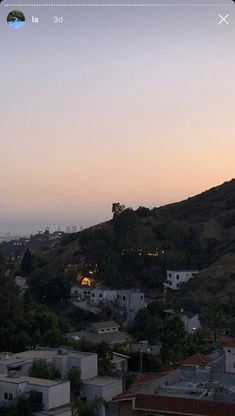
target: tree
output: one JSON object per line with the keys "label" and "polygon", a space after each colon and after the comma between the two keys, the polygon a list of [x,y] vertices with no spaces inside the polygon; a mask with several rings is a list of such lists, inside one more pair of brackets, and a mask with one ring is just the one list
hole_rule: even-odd
{"label": "tree", "polygon": [[55,368],[54,364],[49,363],[45,360],[41,359],[43,360],[35,360],[32,365],[29,371],[29,376],[32,377],[44,379],[55,380],[62,379],[61,374],[59,370]]}
{"label": "tree", "polygon": [[119,202],[117,203],[113,203],[112,206],[112,212],[114,217],[121,214],[125,209],[125,206],[120,204]]}
{"label": "tree", "polygon": [[159,339],[162,327],[162,320],[159,311],[154,309],[151,303],[147,308],[139,311],[136,316],[134,323],[130,329],[133,336],[139,340],[146,340],[150,343],[155,343],[159,341]]}
{"label": "tree", "polygon": [[0,303],[1,307],[0,312],[0,350],[4,351],[14,351],[20,331],[24,322],[23,317],[22,303],[22,299],[18,291],[13,278],[6,276],[5,269],[5,262],[3,257],[0,252]]}
{"label": "tree", "polygon": [[0,405],[0,416],[32,416],[32,410],[31,403],[29,398],[23,396],[19,396],[18,398],[10,403],[4,403]]}
{"label": "tree", "polygon": [[105,376],[112,376],[113,374],[114,368],[112,360],[113,358],[113,352],[111,346],[107,343],[103,341],[99,344],[97,348],[98,360],[98,371],[100,375]]}
{"label": "tree", "polygon": [[87,403],[81,400],[78,401],[73,404],[72,409],[72,416],[98,416],[100,415],[100,411],[103,407],[107,408],[108,406],[106,401],[101,397],[98,397]]}
{"label": "tree", "polygon": [[25,252],[22,260],[21,271],[23,274],[28,275],[32,272],[33,268],[33,260],[31,252],[28,248]]}
{"label": "tree", "polygon": [[177,315],[165,320],[161,333],[160,337],[161,347],[161,355],[164,361],[174,366],[179,364],[183,356],[184,349],[185,343],[185,338],[186,334],[184,329],[184,325],[181,319]]}
{"label": "tree", "polygon": [[224,327],[226,319],[221,306],[215,303],[216,304],[210,304],[204,307],[200,315],[200,321],[205,325],[212,331],[214,340],[216,343],[219,331]]}
{"label": "tree", "polygon": [[32,415],[32,411],[31,404],[29,399],[23,396],[20,396],[17,400],[16,404],[17,412],[17,416],[30,416]]}
{"label": "tree", "polygon": [[76,399],[78,398],[81,391],[82,383],[81,377],[81,373],[80,369],[76,368],[77,367],[72,367],[69,371],[67,376],[69,381],[70,381],[71,391],[71,393],[74,399]]}

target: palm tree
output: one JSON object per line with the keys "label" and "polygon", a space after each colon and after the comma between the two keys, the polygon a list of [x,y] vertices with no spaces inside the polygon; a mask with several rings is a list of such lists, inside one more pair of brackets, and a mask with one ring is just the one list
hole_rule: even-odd
{"label": "palm tree", "polygon": [[77,401],[73,404],[72,409],[72,416],[98,416],[100,415],[100,411],[103,407],[107,408],[107,403],[102,397],[98,397],[88,402],[88,403],[82,400]]}

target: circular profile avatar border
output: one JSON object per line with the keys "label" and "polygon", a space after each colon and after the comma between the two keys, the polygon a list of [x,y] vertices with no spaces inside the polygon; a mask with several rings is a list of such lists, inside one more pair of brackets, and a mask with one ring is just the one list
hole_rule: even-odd
{"label": "circular profile avatar border", "polygon": [[14,29],[18,29],[22,28],[25,24],[25,16],[21,11],[17,10],[14,10],[10,12],[7,17],[7,22],[8,26]]}

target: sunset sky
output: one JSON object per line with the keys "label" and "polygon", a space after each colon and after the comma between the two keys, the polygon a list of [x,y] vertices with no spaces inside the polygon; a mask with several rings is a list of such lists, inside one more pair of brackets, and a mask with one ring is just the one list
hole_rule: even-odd
{"label": "sunset sky", "polygon": [[[86,226],[111,217],[111,205],[114,200],[135,208],[141,205],[153,207],[186,198],[235,177],[235,7],[177,7],[131,8],[21,9],[27,15],[25,29],[15,30],[8,28],[5,22],[6,16],[12,8],[4,7],[3,2],[0,7],[1,75],[0,104],[0,236],[7,231],[14,233],[30,233],[48,226],[55,227],[68,224],[74,224]],[[224,15],[229,13],[229,24],[218,25],[218,13]],[[55,25],[51,19],[56,15],[65,17],[63,25]],[[32,15],[40,17],[39,25],[31,25],[30,20]]]}

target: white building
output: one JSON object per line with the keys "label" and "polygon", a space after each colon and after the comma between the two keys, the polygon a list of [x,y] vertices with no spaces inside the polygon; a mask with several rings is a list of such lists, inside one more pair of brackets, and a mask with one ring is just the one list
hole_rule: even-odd
{"label": "white building", "polygon": [[18,276],[15,277],[15,282],[18,287],[22,293],[26,293],[24,292],[28,289],[27,278],[23,277],[18,275]]}
{"label": "white building", "polygon": [[82,381],[95,377],[97,374],[97,354],[93,353],[78,352],[71,350],[43,348],[38,348],[40,349],[26,351],[18,354],[4,353],[0,354],[0,374],[7,374],[11,370],[17,371],[17,373],[24,376],[28,376],[29,369],[31,368],[32,364],[35,360],[44,360],[54,365],[60,371],[63,378],[66,378],[68,371],[73,367],[80,368]]}
{"label": "white building", "polygon": [[177,313],[172,309],[166,309],[168,310],[164,310],[164,312],[168,317],[174,315],[178,315],[183,323],[184,323],[184,328],[187,333],[190,334],[194,333],[197,330],[201,328],[200,320],[199,319],[199,315],[195,313],[188,311],[183,310],[185,309],[181,309],[179,313]]}
{"label": "white building", "polygon": [[226,338],[223,342],[223,349],[225,360],[225,372],[231,373],[235,373],[235,338]]}
{"label": "white building", "polygon": [[[108,377],[100,377],[98,376],[90,380],[84,382],[82,389],[83,393],[87,399],[88,402],[96,398],[97,397],[101,397],[105,399],[107,403],[110,403],[115,396],[119,394],[123,391],[122,384],[122,380],[120,377],[119,379]],[[100,411],[100,416],[105,416],[106,412],[104,408]]]}
{"label": "white building", "polygon": [[184,324],[185,331],[189,334],[193,334],[196,331],[201,328],[200,320],[199,319],[199,315],[191,312],[186,311],[182,311],[180,314],[180,317]]}
{"label": "white building", "polygon": [[71,332],[65,335],[67,338],[75,341],[79,341],[83,339],[89,342],[97,343],[105,342],[111,345],[117,344],[121,344],[129,342],[131,338],[129,335],[119,330],[120,326],[116,322],[112,321],[105,321],[103,322],[99,322],[93,323],[85,330],[80,331],[76,332]]}
{"label": "white building", "polygon": [[11,375],[0,375],[0,402],[4,403],[10,402],[14,400],[19,396],[24,395],[29,396],[31,392],[35,392],[39,393],[40,397],[40,401],[46,411],[63,407],[64,406],[68,406],[70,402],[70,381],[61,381],[47,380],[23,376],[17,375],[15,372]]}
{"label": "white building", "polygon": [[195,270],[191,270],[177,271],[169,270],[171,271],[167,271],[167,278],[165,282],[164,283],[164,289],[166,289],[179,290],[182,285],[199,274],[199,271]]}
{"label": "white building", "polygon": [[132,290],[118,290],[117,293],[117,300],[121,308],[127,311],[127,313],[131,312],[135,312],[136,314],[141,308],[142,310],[145,306],[145,302],[144,293],[138,290],[130,289]]}
{"label": "white building", "polygon": [[144,293],[138,290],[133,289],[125,290],[109,290],[103,289],[93,288],[86,286],[82,286],[76,285],[71,288],[71,299],[74,303],[76,305],[84,309],[93,311],[95,313],[99,311],[98,306],[99,308],[100,303],[106,303],[117,302],[122,310],[126,312],[134,317],[137,312],[145,307],[145,300]]}
{"label": "white building", "polygon": [[[43,411],[36,414],[35,416],[71,416],[70,399],[70,384],[67,380],[68,371],[72,368],[79,368],[81,372],[81,378],[83,382],[82,393],[88,402],[98,396],[103,397],[107,402],[111,402],[113,397],[123,391],[123,381],[121,377],[117,378],[111,377],[98,377],[97,354],[80,352],[62,349],[57,350],[53,349],[41,348],[35,350],[23,352],[19,354],[3,353],[0,354],[0,402],[8,402],[13,400],[20,395],[29,395],[32,391],[39,393],[43,407]],[[44,360],[52,364],[61,372],[62,380],[47,380],[29,377],[28,372],[35,360]],[[105,416],[105,411],[103,408],[99,416]]]}

